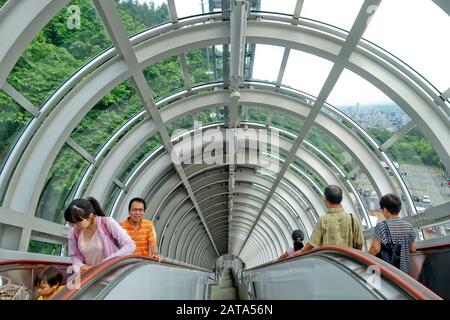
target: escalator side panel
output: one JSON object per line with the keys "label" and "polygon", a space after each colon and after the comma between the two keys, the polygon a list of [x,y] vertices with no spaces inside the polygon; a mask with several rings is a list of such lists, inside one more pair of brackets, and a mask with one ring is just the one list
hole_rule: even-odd
{"label": "escalator side panel", "polygon": [[244,276],[251,276],[254,283],[256,298],[265,300],[280,299],[310,300],[313,299],[341,299],[372,300],[378,298],[376,294],[363,285],[350,274],[337,266],[322,259],[314,257],[293,261],[290,263],[279,264],[255,271]]}

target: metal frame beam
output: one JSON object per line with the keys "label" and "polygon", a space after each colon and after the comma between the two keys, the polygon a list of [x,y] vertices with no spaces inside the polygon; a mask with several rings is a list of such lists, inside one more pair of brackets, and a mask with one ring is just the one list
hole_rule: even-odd
{"label": "metal frame beam", "polygon": [[[135,69],[138,65],[138,61],[127,35],[116,7],[114,3],[108,0],[94,0],[94,3],[112,39],[115,46],[119,51],[129,66],[131,70]],[[136,73],[132,76],[137,92],[156,125],[163,141],[163,144],[170,155],[173,148],[167,130],[161,118],[161,115],[151,95],[151,90],[146,80],[142,71]],[[206,231],[218,256],[219,256],[216,246],[205,222],[201,211],[193,194],[189,183],[182,167],[175,160],[173,164],[181,179],[194,205],[200,218],[204,225]]]}

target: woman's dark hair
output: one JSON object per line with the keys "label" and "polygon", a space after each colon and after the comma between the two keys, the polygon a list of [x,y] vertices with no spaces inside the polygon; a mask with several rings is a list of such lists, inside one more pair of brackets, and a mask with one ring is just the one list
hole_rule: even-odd
{"label": "woman's dark hair", "polygon": [[63,278],[63,274],[56,268],[52,266],[49,266],[40,272],[37,276],[35,280],[34,285],[37,287],[41,285],[41,283],[45,282],[49,284],[51,287],[62,283]]}
{"label": "woman's dark hair", "polygon": [[303,246],[304,235],[303,231],[299,229],[295,229],[292,234],[292,238],[294,242],[294,251],[297,251],[302,249],[304,245]]}
{"label": "woman's dark hair", "polygon": [[66,209],[64,213],[64,217],[67,222],[72,223],[76,223],[88,218],[90,213],[94,213],[97,216],[105,216],[103,211],[100,205],[97,200],[91,197],[90,200],[86,199],[76,199],[72,201]]}
{"label": "woman's dark hair", "polygon": [[399,197],[393,194],[386,194],[381,198],[379,202],[381,209],[386,208],[390,213],[395,215],[399,214],[399,213],[401,209],[401,201]]}
{"label": "woman's dark hair", "polygon": [[86,199],[91,203],[95,211],[95,215],[98,216],[105,216],[104,212],[99,203],[94,197],[87,197]]}

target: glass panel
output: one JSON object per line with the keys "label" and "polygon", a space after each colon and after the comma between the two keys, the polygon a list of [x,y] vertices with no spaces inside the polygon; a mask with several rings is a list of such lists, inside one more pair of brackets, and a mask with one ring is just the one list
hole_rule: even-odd
{"label": "glass panel", "polygon": [[104,152],[102,152],[101,156],[97,158],[96,163],[96,164],[93,169],[89,174],[89,176],[83,186],[82,193],[80,193],[84,196],[88,196],[84,193],[86,192],[100,165],[109,154],[114,147],[119,143],[124,136],[140,123],[150,118],[147,113],[145,113],[139,117],[133,124],[129,126],[127,130],[126,130],[113,141]]}
{"label": "glass panel", "polygon": [[314,96],[318,95],[325,81],[328,76],[333,64],[329,61],[310,54],[295,50],[291,50],[283,79],[282,84],[307,93]]}
{"label": "glass panel", "polygon": [[210,47],[202,49],[197,49],[193,51],[187,52],[186,56],[186,60],[188,67],[190,78],[194,86],[200,84],[216,81],[223,79],[223,69],[222,58],[223,46],[221,45],[219,46]]}
{"label": "glass panel", "polygon": [[444,223],[432,226],[421,228],[422,231],[424,236],[424,240],[425,240],[450,236],[450,221],[443,222]]}
{"label": "glass panel", "polygon": [[177,14],[179,18],[202,14],[212,12],[221,11],[221,1],[215,0],[210,1],[206,0],[175,0]]}
{"label": "glass panel", "polygon": [[115,0],[121,18],[126,30],[130,36],[160,24],[170,21],[170,17],[167,4],[167,1],[161,0],[157,1],[147,0],[133,1],[135,0]]}
{"label": "glass panel", "polygon": [[[81,67],[103,51],[110,47],[112,43],[104,27],[92,2],[85,0],[73,0],[53,18],[28,46],[8,77],[7,81],[36,107],[41,107],[48,97],[65,81]],[[77,15],[67,10],[73,5],[77,6],[80,11],[80,25],[77,24]]]}
{"label": "glass panel", "polygon": [[214,108],[204,109],[203,111],[196,113],[196,117],[198,122],[201,122],[202,126],[203,126],[214,123],[219,123],[223,122],[224,118],[224,107],[217,107],[219,108]]}
{"label": "glass panel", "polygon": [[[376,212],[379,208],[379,199],[374,187],[368,177],[358,164],[354,158],[345,150],[341,144],[318,127],[313,127],[308,133],[306,140],[319,149],[329,157],[334,160],[334,163],[347,175],[359,194],[361,195],[362,201],[366,209],[370,212]],[[404,216],[404,210],[402,210],[401,216]]]}
{"label": "glass panel", "polygon": [[182,74],[181,65],[178,56],[173,56],[175,57],[168,58],[145,69],[144,70],[144,74],[152,90],[153,98],[156,100],[161,97],[167,96],[167,95],[183,88],[184,88],[184,83]]}
{"label": "glass panel", "polygon": [[[266,45],[256,44],[256,47],[254,57],[254,65],[253,70],[252,79],[259,80],[264,80],[272,82],[276,82],[280,68],[284,52],[284,48],[270,45]],[[270,61],[270,63],[267,62]]]}
{"label": "glass panel", "polygon": [[286,130],[292,133],[297,134],[298,134],[303,125],[304,121],[301,119],[293,115],[286,113],[278,111],[273,111],[272,120],[272,125]]}
{"label": "glass panel", "polygon": [[138,113],[144,110],[140,99],[136,93],[132,84],[130,81],[126,81],[114,89],[103,98],[91,109],[74,130],[70,137],[92,155],[96,154],[101,146],[109,139],[114,132],[118,129],[127,121]]}
{"label": "glass panel", "polygon": [[[304,144],[303,146],[308,152],[312,154],[325,164],[329,169],[338,179],[341,183],[341,186],[343,186],[351,196],[354,195],[352,191],[345,180],[340,173],[332,164],[327,158],[308,145]],[[357,208],[361,218],[365,227],[367,224],[364,218],[363,208],[361,208],[359,204],[353,196],[351,200],[352,200],[354,204]],[[355,169],[355,173],[352,177],[351,175],[350,179],[356,189],[355,179],[362,174]],[[368,180],[366,176],[366,181]],[[362,193],[362,189],[361,191],[360,193]]]}
{"label": "glass panel", "polygon": [[115,183],[113,183],[108,191],[106,199],[104,201],[103,210],[104,208],[105,215],[110,216],[111,214],[112,208],[116,199],[119,194],[121,190]]}
{"label": "glass panel", "polygon": [[343,1],[327,0],[306,0],[302,8],[301,17],[317,20],[329,24],[349,31],[351,28],[363,3],[363,0],[347,0]]}
{"label": "glass panel", "polygon": [[0,91],[0,168],[2,168],[7,158],[10,151],[25,128],[33,117],[30,113],[17,104],[14,100],[1,90]]}
{"label": "glass panel", "polygon": [[[265,0],[261,0],[260,3],[260,11],[266,11],[271,12],[282,13],[291,15],[294,13],[295,7],[297,1],[295,0],[285,0],[281,1]],[[259,10],[256,8],[252,10]]]}
{"label": "glass panel", "polygon": [[89,163],[80,155],[67,145],[63,145],[53,164],[48,176],[42,193],[39,200],[36,215],[37,217],[58,223],[64,223],[64,210],[73,198],[75,192],[85,170]]}
{"label": "glass panel", "polygon": [[44,254],[59,256],[61,256],[62,245],[35,240],[30,240],[28,250],[28,252]]}
{"label": "glass panel", "polygon": [[387,50],[401,59],[411,66],[428,79],[442,91],[446,90],[449,86],[448,75],[448,70],[450,70],[450,61],[447,54],[450,50],[450,42],[441,40],[448,38],[448,30],[450,30],[450,21],[449,16],[432,1],[424,0],[417,0],[410,3],[405,3],[402,1],[383,1],[378,8],[363,36],[367,39]]}
{"label": "glass panel", "polygon": [[269,113],[268,109],[260,107],[248,106],[242,106],[241,121],[246,122],[253,122],[265,124]]}
{"label": "glass panel", "polygon": [[120,181],[125,182],[130,176],[133,171],[137,168],[140,163],[150,155],[153,151],[161,146],[161,139],[158,133],[149,139],[145,142],[127,159],[125,163],[120,169],[117,175],[117,177]]}
{"label": "glass panel", "polygon": [[328,185],[318,174],[308,167],[297,160],[294,160],[291,164],[291,166],[297,167],[301,171],[305,173],[309,176],[310,176],[313,181],[319,186],[319,190],[324,190],[327,185]]}
{"label": "glass panel", "polygon": [[418,212],[422,212],[426,209],[432,206],[437,206],[450,200],[450,190],[444,178],[445,174],[443,167],[438,156],[432,146],[417,127],[386,150],[388,154],[399,166],[399,171],[403,174],[403,178],[409,189],[415,203]]}
{"label": "glass panel", "polygon": [[[335,106],[346,114],[365,129],[377,140],[382,143],[380,139],[384,140],[382,136],[378,134],[378,131],[386,130],[390,132],[394,132],[399,130],[411,120],[406,113],[381,91],[369,82],[349,70],[345,69],[329,97],[327,102]],[[358,87],[358,91],[353,89]],[[371,130],[375,130],[374,134]]]}
{"label": "glass panel", "polygon": [[176,120],[172,122],[166,127],[168,131],[169,137],[170,135],[171,137],[175,130],[184,130],[188,131],[193,129],[193,121],[190,115]]}

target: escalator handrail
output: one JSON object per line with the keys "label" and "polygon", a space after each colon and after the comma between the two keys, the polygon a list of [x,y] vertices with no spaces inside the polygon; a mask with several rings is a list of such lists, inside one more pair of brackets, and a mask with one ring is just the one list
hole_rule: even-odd
{"label": "escalator handrail", "polygon": [[329,251],[342,253],[352,258],[370,266],[371,265],[376,265],[379,269],[381,274],[400,287],[417,300],[421,300],[436,299],[441,300],[443,299],[422,284],[393,266],[373,256],[366,256],[361,251],[354,249],[332,246],[325,246],[323,247],[319,247],[305,253],[302,253],[295,257],[289,257],[285,259],[272,261],[255,267],[246,271],[253,271],[257,269],[274,265],[290,260],[307,257],[313,254]]}
{"label": "escalator handrail", "polygon": [[0,266],[20,264],[27,265],[43,265],[41,264],[48,265],[66,265],[68,266],[72,264],[69,262],[56,261],[40,260],[31,260],[21,259],[19,260],[0,260]]}
{"label": "escalator handrail", "polygon": [[415,251],[424,251],[431,250],[442,249],[448,247],[450,247],[450,243],[440,243],[442,244],[437,244],[429,245],[421,247],[417,247],[417,250]]}
{"label": "escalator handrail", "polygon": [[[129,260],[129,264],[134,263],[151,262],[160,264],[168,266],[173,266],[188,269],[193,271],[210,272],[210,270],[205,269],[198,267],[182,265],[171,261],[167,261],[163,259],[159,260],[155,258],[146,256],[138,255],[132,255],[117,257],[104,261],[99,264],[94,266],[87,271],[81,274],[82,278],[80,282],[80,287],[82,288],[89,284],[91,281],[95,281],[102,273],[106,273],[115,266],[120,263]],[[63,290],[54,297],[54,300],[68,300],[72,298],[80,289],[70,289],[66,286]]]}

